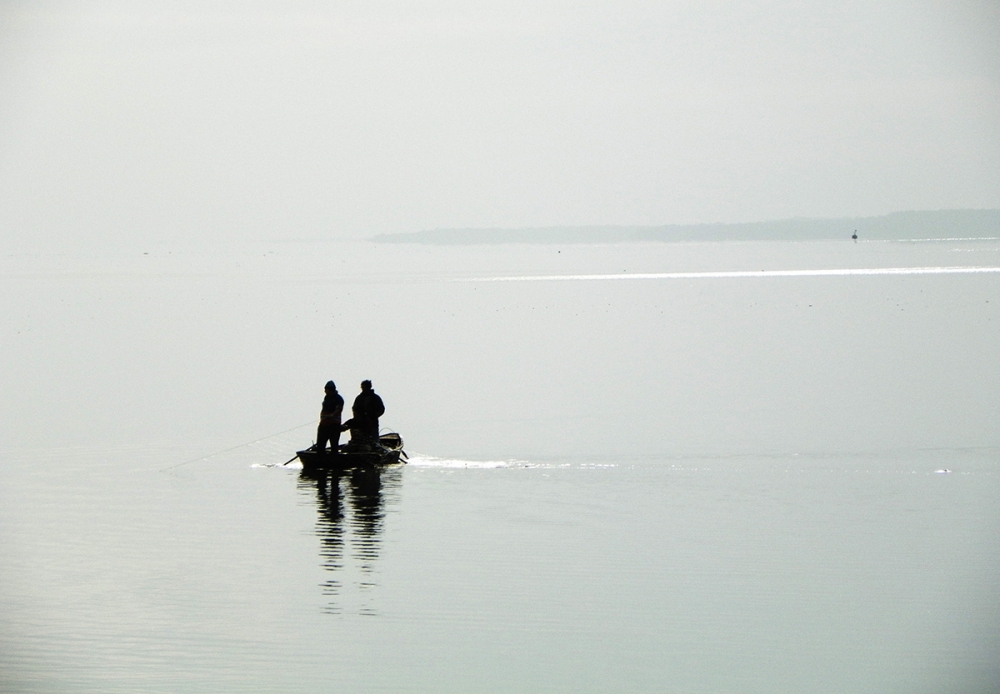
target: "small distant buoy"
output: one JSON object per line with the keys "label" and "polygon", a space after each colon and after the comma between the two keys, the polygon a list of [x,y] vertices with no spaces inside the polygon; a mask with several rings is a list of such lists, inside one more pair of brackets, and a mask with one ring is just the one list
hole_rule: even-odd
{"label": "small distant buoy", "polygon": [[851,239],[852,238],[855,241],[857,241],[858,237],[856,230],[852,235]]}
{"label": "small distant buoy", "polygon": [[935,470],[935,474],[950,474],[952,471],[949,469],[937,469],[939,470]]}

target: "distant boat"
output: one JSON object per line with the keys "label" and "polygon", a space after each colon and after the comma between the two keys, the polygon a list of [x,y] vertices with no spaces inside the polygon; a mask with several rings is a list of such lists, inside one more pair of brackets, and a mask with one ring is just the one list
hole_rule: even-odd
{"label": "distant boat", "polygon": [[403,448],[403,441],[399,433],[391,432],[380,436],[377,442],[367,443],[350,442],[339,446],[337,450],[327,449],[321,451],[314,448],[298,451],[297,456],[302,463],[304,469],[344,469],[363,466],[378,466],[398,464],[402,455],[405,463],[406,454]]}

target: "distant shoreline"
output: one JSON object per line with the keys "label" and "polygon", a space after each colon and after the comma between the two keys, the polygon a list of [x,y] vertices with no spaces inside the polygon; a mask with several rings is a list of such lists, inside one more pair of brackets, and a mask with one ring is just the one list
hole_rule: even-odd
{"label": "distant shoreline", "polygon": [[373,243],[409,243],[439,245],[615,243],[648,242],[819,240],[850,239],[855,230],[860,240],[914,240],[952,238],[971,239],[1000,237],[1000,209],[959,210],[903,211],[880,216],[827,219],[800,218],[748,223],[720,223],[652,226],[623,225],[538,227],[522,228],[462,228],[426,230],[404,233],[381,234],[370,238]]}

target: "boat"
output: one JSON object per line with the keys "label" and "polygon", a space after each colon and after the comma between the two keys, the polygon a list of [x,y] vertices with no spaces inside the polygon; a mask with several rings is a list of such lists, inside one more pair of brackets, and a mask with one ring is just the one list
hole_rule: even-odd
{"label": "boat", "polygon": [[378,441],[361,443],[354,441],[341,445],[335,450],[328,448],[321,450],[314,448],[298,451],[297,456],[305,469],[344,469],[362,466],[382,466],[400,463],[401,456],[404,460],[407,456],[403,448],[403,441],[399,433],[391,432],[379,436]]}

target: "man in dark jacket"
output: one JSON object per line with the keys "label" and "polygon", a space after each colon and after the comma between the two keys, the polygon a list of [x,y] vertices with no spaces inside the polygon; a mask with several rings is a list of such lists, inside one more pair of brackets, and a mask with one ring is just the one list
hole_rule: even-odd
{"label": "man in dark jacket", "polygon": [[327,381],[324,389],[326,395],[323,401],[320,416],[320,420],[317,432],[316,450],[324,451],[328,441],[333,451],[338,450],[341,430],[341,423],[344,400],[339,394],[333,381]]}
{"label": "man in dark jacket", "polygon": [[377,440],[379,433],[379,417],[384,413],[385,409],[382,399],[373,391],[371,380],[364,380],[361,384],[361,392],[356,398],[352,406],[353,418],[349,424],[352,431],[357,431],[366,439],[372,441]]}

